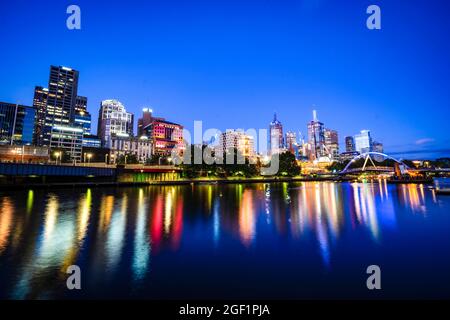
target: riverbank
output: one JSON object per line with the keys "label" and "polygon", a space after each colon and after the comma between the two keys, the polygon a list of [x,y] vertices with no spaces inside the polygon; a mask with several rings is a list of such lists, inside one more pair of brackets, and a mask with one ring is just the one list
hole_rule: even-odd
{"label": "riverbank", "polygon": [[[92,181],[92,179],[85,181],[68,181],[60,182],[60,181],[40,183],[26,183],[0,184],[0,190],[11,189],[27,189],[50,188],[55,188],[100,187],[131,187],[157,185],[186,185],[190,184],[197,185],[234,184],[266,183],[287,182],[322,182],[326,181],[333,182],[352,182],[356,179],[337,176],[327,176],[325,177],[292,177],[254,178],[237,178],[225,179],[221,178],[213,179],[188,179],[170,180],[166,181],[162,180],[147,181],[143,182],[131,181]],[[427,180],[388,180],[387,183],[391,184],[429,184],[433,181]]]}

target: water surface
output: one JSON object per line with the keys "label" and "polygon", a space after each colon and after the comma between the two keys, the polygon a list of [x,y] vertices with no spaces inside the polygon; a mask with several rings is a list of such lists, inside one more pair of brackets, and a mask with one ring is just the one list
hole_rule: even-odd
{"label": "water surface", "polygon": [[[378,183],[359,184],[326,182],[180,186],[153,186],[138,188],[94,188],[54,190],[28,190],[0,193],[0,299],[100,298],[346,298],[450,298],[450,197],[436,195],[430,187],[422,185],[389,185],[382,181]],[[369,291],[366,287],[366,267],[373,264],[380,265],[382,273],[382,291]],[[82,275],[82,289],[69,291],[66,287],[66,268],[71,265],[79,265]]]}

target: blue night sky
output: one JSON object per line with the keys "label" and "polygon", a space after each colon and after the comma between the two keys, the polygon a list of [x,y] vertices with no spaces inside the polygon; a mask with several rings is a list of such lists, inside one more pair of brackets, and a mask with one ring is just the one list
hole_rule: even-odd
{"label": "blue night sky", "polygon": [[[450,2],[443,0],[351,0],[307,0],[285,1],[276,0],[142,1],[47,1],[8,0],[0,2],[0,101],[21,103],[31,105],[35,85],[47,86],[50,65],[65,65],[80,71],[79,95],[88,96],[88,109],[92,113],[94,134],[100,100],[116,98],[138,117],[143,106],[153,107],[154,114],[182,124],[191,131],[194,120],[203,120],[203,128],[267,128],[275,110],[286,129],[306,133],[306,124],[311,119],[313,106],[318,110],[319,119],[328,127],[338,130],[342,144],[345,135],[352,135],[363,129],[370,129],[374,138],[384,143],[386,152],[398,156],[437,157],[450,155],[449,121],[450,117],[450,25],[448,21]],[[366,8],[372,4],[380,5],[382,12],[382,30],[367,30],[366,25]],[[81,30],[67,30],[66,25],[66,7],[74,3],[81,7]]]}

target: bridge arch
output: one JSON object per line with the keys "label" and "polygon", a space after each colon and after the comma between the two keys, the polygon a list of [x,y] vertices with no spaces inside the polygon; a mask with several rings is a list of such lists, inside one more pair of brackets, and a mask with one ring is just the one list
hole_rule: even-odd
{"label": "bridge arch", "polygon": [[[340,173],[346,173],[350,166],[356,161],[360,159],[365,158],[366,159],[366,163],[370,159],[370,160],[375,167],[376,167],[372,160],[371,155],[380,156],[390,159],[396,162],[397,163],[404,165],[405,167],[409,169],[409,167],[404,163],[400,160],[394,158],[386,154],[378,152],[366,152],[354,157],[346,166]],[[364,166],[365,167],[366,164],[365,163]]]}

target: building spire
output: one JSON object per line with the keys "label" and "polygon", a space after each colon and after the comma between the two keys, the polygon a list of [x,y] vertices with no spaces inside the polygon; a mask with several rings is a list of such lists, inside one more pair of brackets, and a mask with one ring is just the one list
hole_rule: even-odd
{"label": "building spire", "polygon": [[272,121],[276,122],[277,120],[277,115],[275,111],[274,114],[274,120]]}
{"label": "building spire", "polygon": [[317,116],[317,111],[315,110],[313,110],[313,121],[316,122],[318,121]]}

